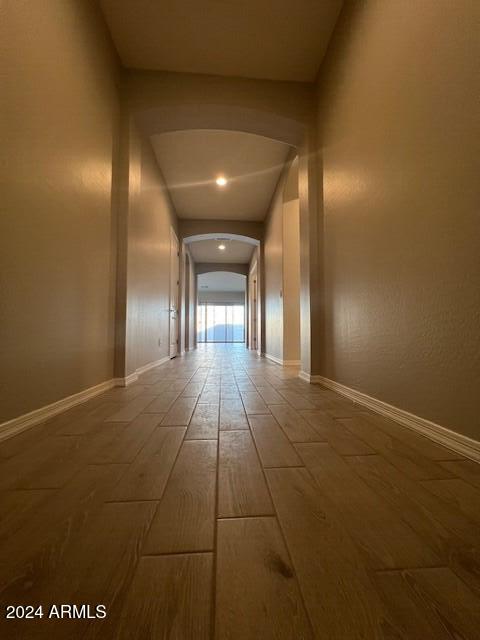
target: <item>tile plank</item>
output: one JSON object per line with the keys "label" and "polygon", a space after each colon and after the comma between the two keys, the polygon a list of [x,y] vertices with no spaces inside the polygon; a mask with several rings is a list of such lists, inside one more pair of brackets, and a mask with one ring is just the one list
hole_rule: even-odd
{"label": "tile plank", "polygon": [[187,430],[186,439],[218,439],[219,419],[219,404],[197,404],[191,420]]}
{"label": "tile plank", "polygon": [[266,386],[263,379],[263,385],[257,385],[257,390],[260,395],[264,401],[267,405],[274,404],[285,404],[285,399],[271,386]]}
{"label": "tile plank", "polygon": [[184,437],[185,428],[179,427],[162,427],[155,430],[133,463],[129,467],[111,493],[109,499],[113,501],[152,500],[158,500],[162,497],[166,484]]}
{"label": "tile plank", "polygon": [[316,484],[306,469],[300,468],[266,469],[266,474],[278,516],[296,572],[309,616],[313,626],[314,638],[327,638],[331,640],[343,640],[347,638],[384,639],[383,630],[387,613],[381,602],[377,589],[364,565],[360,553],[337,520],[327,500],[321,495]]}
{"label": "tile plank", "polygon": [[98,464],[121,463],[132,463],[160,421],[161,417],[156,414],[142,414],[138,416],[122,430],[118,437],[114,439],[96,455],[91,458],[92,462]]}
{"label": "tile plank", "polygon": [[301,640],[314,638],[302,601],[296,578],[275,517],[222,520],[218,521],[218,543],[216,605],[216,639],[221,640],[270,640],[282,639]]}
{"label": "tile plank", "polygon": [[291,390],[286,390],[282,389],[277,392],[287,401],[289,405],[298,410],[303,409],[315,409],[315,405],[306,398],[299,393],[295,391]]}
{"label": "tile plank", "polygon": [[[401,619],[405,620],[405,609],[407,605],[410,616],[413,603],[419,612],[415,617],[420,626],[422,617],[430,625],[432,632],[426,636],[420,633],[420,628],[415,629],[415,637],[437,638],[474,640],[480,638],[480,601],[468,588],[449,568],[443,567],[414,569],[402,572],[393,576],[385,575],[377,575],[377,580],[382,589],[388,594],[392,608],[403,609]],[[409,601],[405,607],[405,600]]]}
{"label": "tile plank", "polygon": [[254,437],[263,467],[280,467],[303,466],[303,462],[285,435],[275,419],[272,415],[258,415],[249,417],[250,426]]}
{"label": "tile plank", "polygon": [[[79,526],[60,533],[49,547],[40,552],[25,568],[25,574],[19,579],[12,581],[2,593],[2,598],[20,605],[35,603],[87,603],[108,605],[109,615],[114,601],[129,585],[139,558],[139,551],[156,507],[156,503],[137,503],[105,504],[100,507],[98,513],[84,519]],[[5,627],[6,637],[25,638],[83,638],[90,621],[86,619],[77,619],[74,625],[62,625],[62,621],[45,617],[41,619],[19,620]],[[113,592],[108,586],[115,580]],[[105,621],[98,621],[100,627]]]}
{"label": "tile plank", "polygon": [[438,461],[464,459],[460,454],[444,447],[417,433],[412,430],[382,416],[368,412],[361,412],[359,415],[372,424],[393,437],[398,439],[427,458]]}
{"label": "tile plank", "polygon": [[219,442],[218,517],[226,517],[248,516],[273,514],[273,508],[258,457],[249,431],[233,431],[229,432],[221,432]]}
{"label": "tile plank", "polygon": [[344,426],[361,440],[365,442],[378,453],[380,453],[394,465],[414,480],[424,480],[450,477],[449,472],[436,462],[425,457],[401,441],[375,427],[358,414],[353,418],[339,420]]}
{"label": "tile plank", "polygon": [[181,553],[195,551],[204,551],[213,549],[214,533],[217,441],[191,440],[183,443],[152,524],[144,549],[144,554]]}
{"label": "tile plank", "polygon": [[270,410],[283,430],[288,439],[292,442],[318,442],[322,440],[322,436],[311,426],[305,420],[294,408],[285,404],[283,405],[270,405]]}
{"label": "tile plank", "polygon": [[220,388],[219,383],[214,384],[210,383],[206,383],[204,387],[202,392],[199,397],[199,403],[205,403],[218,404],[220,399]]}
{"label": "tile plank", "polygon": [[0,548],[0,564],[2,568],[0,575],[0,590],[4,589],[10,582],[18,577],[18,572],[23,570],[45,545],[49,544],[59,535],[69,535],[70,531],[75,530],[84,520],[102,504],[111,489],[125,470],[124,465],[92,465],[81,470],[61,489],[54,492],[24,519],[14,536],[6,537]]}
{"label": "tile plank", "polygon": [[461,479],[455,478],[451,479],[425,481],[421,484],[440,499],[449,503],[478,525],[480,525],[480,490],[474,487]]}
{"label": "tile plank", "polygon": [[[97,638],[104,640],[143,640],[161,638],[176,640],[209,640],[211,631],[212,553],[199,553],[168,556],[142,557],[140,561],[130,589],[121,612],[110,624],[107,631],[102,630],[102,634],[87,636],[86,640]],[[153,598],[146,594],[154,594]],[[97,622],[96,627],[102,627]]]}
{"label": "tile plank", "polygon": [[155,402],[155,397],[151,395],[144,395],[142,394],[130,401],[115,413],[108,418],[108,422],[130,422],[136,418],[147,406],[152,404],[152,401]]}
{"label": "tile plank", "polygon": [[0,491],[8,489],[50,489],[63,487],[78,469],[69,464],[70,457],[74,456],[80,445],[80,438],[76,436],[51,436],[41,440],[37,446],[28,447],[23,453],[8,459],[0,464]]}
{"label": "tile plank", "polygon": [[247,418],[241,398],[223,398],[220,403],[220,415],[219,430],[234,430],[243,429],[247,430],[249,428]]}
{"label": "tile plank", "polygon": [[334,419],[325,412],[318,409],[314,411],[301,411],[300,413],[313,428],[322,436],[322,440],[329,443],[335,451],[341,455],[363,455],[374,454],[375,452],[371,447],[351,433],[340,421]]}
{"label": "tile plank", "polygon": [[168,412],[171,407],[174,403],[180,394],[178,391],[162,391],[161,394],[146,406],[143,411],[145,413],[164,413]]}
{"label": "tile plank", "polygon": [[245,409],[246,414],[270,414],[269,410],[267,406],[260,395],[257,391],[242,391],[241,395]]}
{"label": "tile plank", "polygon": [[480,464],[472,460],[468,460],[459,460],[442,462],[442,466],[448,470],[452,475],[460,478],[474,486],[480,489]]}
{"label": "tile plank", "polygon": [[381,456],[349,457],[347,461],[371,488],[394,508],[418,535],[439,555],[442,564],[447,564],[480,596],[480,528],[453,506],[438,498],[419,483],[411,480]]}
{"label": "tile plank", "polygon": [[193,413],[197,401],[197,397],[179,397],[173,404],[161,422],[161,426],[187,426],[189,423]]}
{"label": "tile plank", "polygon": [[407,525],[395,511],[370,489],[336,453],[328,445],[321,443],[309,443],[295,445],[301,458],[323,492],[327,494],[344,525],[372,568],[377,569],[388,569],[418,566],[438,566],[440,561],[436,553]]}

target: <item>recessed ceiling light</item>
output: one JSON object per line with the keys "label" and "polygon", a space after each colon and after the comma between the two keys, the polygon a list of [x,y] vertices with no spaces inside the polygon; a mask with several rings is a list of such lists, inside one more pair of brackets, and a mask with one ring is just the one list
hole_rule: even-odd
{"label": "recessed ceiling light", "polygon": [[219,250],[224,251],[226,248],[227,247],[223,244],[220,244],[218,247]]}
{"label": "recessed ceiling light", "polygon": [[216,179],[216,183],[217,185],[222,187],[226,185],[227,184],[227,180],[225,177],[221,176],[220,176]]}

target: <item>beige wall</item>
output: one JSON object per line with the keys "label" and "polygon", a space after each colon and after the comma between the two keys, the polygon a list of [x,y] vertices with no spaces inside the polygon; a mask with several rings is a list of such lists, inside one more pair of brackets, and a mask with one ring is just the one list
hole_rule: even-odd
{"label": "beige wall", "polygon": [[295,145],[300,144],[304,135],[306,123],[310,121],[315,99],[315,88],[312,83],[294,82],[283,82],[233,77],[223,77],[211,75],[128,69],[125,74],[125,86],[129,109],[138,116],[144,130],[150,135],[167,131],[175,131],[187,129],[217,129],[249,132]]}
{"label": "beige wall", "polygon": [[323,358],[323,375],[476,439],[480,437],[479,405],[480,389],[480,268],[478,71],[480,3],[469,0],[423,0],[417,3],[371,0],[347,4],[321,72],[319,122],[323,160],[326,311],[326,329]]}
{"label": "beige wall", "polygon": [[266,311],[265,318],[266,354],[287,362],[296,362],[300,360],[300,211],[298,195],[298,161],[295,157],[292,162],[286,166],[277,186],[265,224],[265,241],[264,245],[265,265],[265,303]]}
{"label": "beige wall", "polygon": [[283,360],[290,363],[299,362],[300,358],[300,247],[299,224],[299,200],[297,198],[283,203]]}
{"label": "beige wall", "polygon": [[282,177],[273,198],[269,213],[265,222],[264,243],[265,304],[265,354],[283,360],[283,238],[283,189],[284,177]]}
{"label": "beige wall", "polygon": [[137,134],[131,138],[131,170],[139,176],[139,186],[129,213],[128,230],[127,321],[126,375],[133,373],[139,368],[167,356],[169,351],[170,227],[176,228],[176,216],[149,141]]}
{"label": "beige wall", "polygon": [[2,3],[0,10],[0,39],[2,43],[1,162],[2,208],[0,216],[1,337],[0,422],[30,411],[112,378],[113,373],[114,285],[114,239],[111,208],[112,160],[119,114],[116,84],[117,61],[94,3],[69,0],[50,0],[46,2],[18,2],[11,0]]}

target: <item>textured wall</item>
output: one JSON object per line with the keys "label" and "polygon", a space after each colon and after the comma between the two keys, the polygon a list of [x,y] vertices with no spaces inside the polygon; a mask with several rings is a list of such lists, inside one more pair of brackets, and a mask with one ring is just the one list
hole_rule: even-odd
{"label": "textured wall", "polygon": [[94,4],[88,1],[58,0],[31,2],[7,0],[0,7],[0,39],[2,43],[1,81],[2,85],[1,121],[2,191],[0,270],[1,278],[1,347],[0,422],[35,409],[111,378],[113,374],[114,255],[111,206],[112,156],[118,122],[118,103],[116,85],[117,61]]}
{"label": "textured wall", "polygon": [[292,162],[286,166],[278,183],[265,224],[264,260],[265,264],[265,296],[266,320],[265,327],[266,353],[285,361],[300,361],[300,242],[298,184],[298,161],[295,157]]}
{"label": "textured wall", "polygon": [[176,217],[149,141],[138,137],[132,143],[131,169],[135,172],[135,163],[139,161],[139,187],[129,214],[128,233],[127,322],[126,375],[130,374],[140,367],[167,356],[169,352],[169,302],[170,280],[170,226],[176,227]]}
{"label": "textured wall", "polygon": [[479,439],[480,357],[480,267],[478,69],[480,3],[467,0],[423,0],[417,3],[371,0],[347,3],[321,73],[319,122],[323,160],[326,309],[323,375],[459,432]]}

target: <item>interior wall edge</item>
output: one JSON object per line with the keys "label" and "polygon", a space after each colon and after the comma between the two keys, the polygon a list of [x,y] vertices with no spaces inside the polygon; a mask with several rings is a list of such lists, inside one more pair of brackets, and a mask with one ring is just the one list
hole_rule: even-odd
{"label": "interior wall edge", "polygon": [[148,371],[169,361],[171,357],[167,356],[147,364],[139,368],[133,373],[125,377],[115,377],[99,384],[76,393],[22,415],[16,417],[10,420],[0,423],[0,442],[4,440],[17,435],[21,432],[44,422],[115,387],[126,387],[136,381],[140,375]]}
{"label": "interior wall edge", "polygon": [[287,360],[281,359],[273,355],[266,353],[261,354],[267,359],[281,366],[298,366],[302,363],[301,362],[300,360]]}
{"label": "interior wall edge", "polygon": [[312,383],[318,383],[383,416],[392,420],[400,425],[412,430],[449,449],[480,463],[480,442],[476,440],[409,412],[352,388],[320,375],[310,376],[308,381],[303,371],[301,378]]}
{"label": "interior wall edge", "polygon": [[14,436],[21,432],[46,421],[51,418],[93,398],[118,385],[114,377],[97,385],[93,386],[22,415],[16,417],[0,424],[0,441]]}

